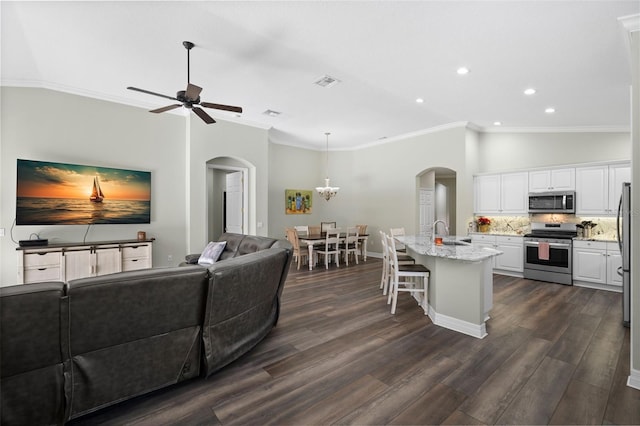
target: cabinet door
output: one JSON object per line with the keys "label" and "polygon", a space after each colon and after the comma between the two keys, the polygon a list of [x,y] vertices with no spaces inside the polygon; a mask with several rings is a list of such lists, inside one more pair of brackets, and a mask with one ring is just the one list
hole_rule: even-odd
{"label": "cabinet door", "polygon": [[501,189],[500,191],[501,199],[500,213],[517,214],[526,214],[528,210],[528,173],[524,172],[520,173],[501,174]]}
{"label": "cabinet door", "polygon": [[608,166],[595,166],[593,167],[576,168],[576,215],[589,215],[606,214],[609,206],[608,187],[609,173]]}
{"label": "cabinet door", "polygon": [[93,265],[92,254],[90,247],[86,247],[85,249],[79,250],[67,251],[63,253],[64,263],[64,280],[69,281],[75,279],[88,277],[92,276],[93,269],[92,266]]}
{"label": "cabinet door", "polygon": [[573,279],[576,280],[591,282],[595,283],[606,284],[606,250],[579,248],[574,248],[573,255]]}
{"label": "cabinet door", "polygon": [[575,168],[568,168],[566,169],[551,169],[551,190],[558,191],[564,191],[575,190]]}
{"label": "cabinet door", "polygon": [[541,170],[539,171],[533,171],[529,172],[529,192],[545,192],[551,190],[551,174],[549,170]]}
{"label": "cabinet door", "polygon": [[621,194],[623,182],[631,182],[631,169],[630,164],[626,163],[625,164],[613,165],[609,165],[609,192],[608,213],[613,214],[617,214],[618,205]]}
{"label": "cabinet door", "polygon": [[[495,238],[497,237],[490,235],[483,235],[477,234],[472,236],[472,243],[473,247],[479,249],[488,248],[495,249],[496,247]],[[491,267],[494,268],[495,266],[496,256],[493,256],[490,261]]]}
{"label": "cabinet door", "polygon": [[475,189],[474,193],[475,197],[475,212],[480,214],[499,213],[500,207],[500,175],[485,175],[481,176],[476,176],[474,180],[475,182]]}
{"label": "cabinet door", "polygon": [[524,263],[523,247],[522,243],[518,244],[510,243],[502,243],[498,242],[496,248],[504,253],[496,257],[495,258],[495,268],[505,270],[516,272],[523,272],[523,261]]}
{"label": "cabinet door", "polygon": [[119,247],[95,247],[95,258],[94,275],[96,276],[119,272],[122,270],[121,265],[121,253]]}

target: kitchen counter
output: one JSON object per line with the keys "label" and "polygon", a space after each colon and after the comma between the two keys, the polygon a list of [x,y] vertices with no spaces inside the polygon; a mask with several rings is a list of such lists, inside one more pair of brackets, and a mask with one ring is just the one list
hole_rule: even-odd
{"label": "kitchen counter", "polygon": [[422,255],[435,257],[439,257],[456,260],[474,262],[485,260],[502,253],[498,250],[487,248],[476,248],[470,243],[462,241],[470,237],[454,236],[443,237],[443,245],[436,245],[430,237],[418,236],[400,236],[396,238],[416,252]]}
{"label": "kitchen counter", "polygon": [[434,324],[481,339],[487,335],[486,326],[493,300],[493,290],[492,257],[502,254],[501,251],[490,248],[477,248],[460,240],[468,237],[451,236],[443,238],[446,243],[442,245],[435,245],[430,238],[419,236],[397,236],[397,240],[405,244],[407,253],[430,270],[428,305],[423,308]]}

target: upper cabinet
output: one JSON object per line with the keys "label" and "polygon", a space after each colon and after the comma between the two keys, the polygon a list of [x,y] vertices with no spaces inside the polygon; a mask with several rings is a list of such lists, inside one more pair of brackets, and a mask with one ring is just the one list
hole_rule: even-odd
{"label": "upper cabinet", "polygon": [[584,167],[576,167],[576,215],[590,216],[599,215],[615,215],[617,211],[618,203],[622,188],[622,183],[630,181],[631,175],[631,170],[630,163],[620,163],[616,164]]}
{"label": "upper cabinet", "polygon": [[567,191],[575,190],[575,168],[564,168],[560,169],[555,169],[531,171],[529,173],[529,192]]}
{"label": "upper cabinet", "polygon": [[475,191],[474,209],[477,214],[527,214],[528,172],[518,172],[516,173],[511,173],[476,176],[474,179]]}

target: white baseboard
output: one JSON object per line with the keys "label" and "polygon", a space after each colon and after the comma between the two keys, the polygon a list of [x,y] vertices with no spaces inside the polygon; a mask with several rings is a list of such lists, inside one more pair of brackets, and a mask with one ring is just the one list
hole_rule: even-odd
{"label": "white baseboard", "polygon": [[479,325],[451,317],[442,314],[438,314],[429,304],[429,316],[434,324],[454,331],[469,335],[470,336],[481,339],[487,336],[486,327],[485,322]]}
{"label": "white baseboard", "polygon": [[636,389],[640,390],[640,370],[630,369],[630,374],[628,378],[627,385]]}

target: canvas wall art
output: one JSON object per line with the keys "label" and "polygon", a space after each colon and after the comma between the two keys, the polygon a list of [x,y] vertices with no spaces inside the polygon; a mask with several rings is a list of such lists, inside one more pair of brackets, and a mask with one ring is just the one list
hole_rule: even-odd
{"label": "canvas wall art", "polygon": [[313,193],[311,190],[285,189],[285,214],[311,214],[312,210],[312,201]]}

